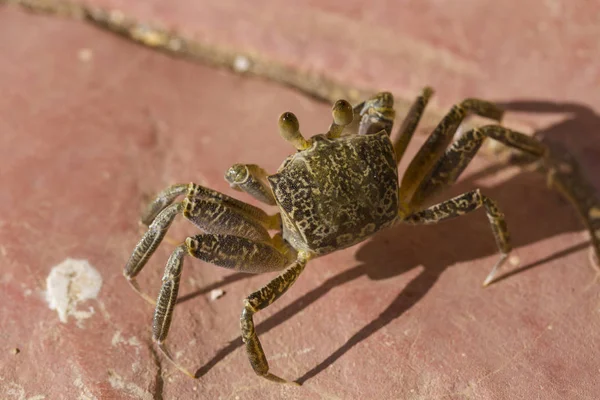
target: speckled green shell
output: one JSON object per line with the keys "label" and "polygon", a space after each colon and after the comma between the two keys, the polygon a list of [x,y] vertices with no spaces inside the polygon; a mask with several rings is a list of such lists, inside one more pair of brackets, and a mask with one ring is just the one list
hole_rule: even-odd
{"label": "speckled green shell", "polygon": [[394,222],[398,214],[398,173],[392,143],[384,130],[376,134],[345,136],[331,140],[324,135],[315,136],[311,147],[287,158],[276,174],[268,177],[281,212],[283,224],[283,236],[293,247],[319,256],[357,243]]}

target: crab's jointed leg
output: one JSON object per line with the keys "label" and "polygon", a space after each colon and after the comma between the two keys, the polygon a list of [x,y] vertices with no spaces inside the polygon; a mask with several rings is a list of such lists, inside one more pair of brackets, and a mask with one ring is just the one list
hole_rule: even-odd
{"label": "crab's jointed leg", "polygon": [[303,271],[308,260],[308,256],[303,254],[299,254],[297,260],[269,283],[250,295],[245,299],[240,321],[242,333],[242,339],[245,344],[246,350],[248,356],[252,367],[256,374],[274,382],[285,383],[292,383],[268,372],[269,366],[261,344],[255,331],[253,316],[256,312],[265,308],[271,304],[287,291],[297,279],[301,272]]}
{"label": "crab's jointed leg", "polygon": [[[279,214],[271,216],[260,209],[215,191],[190,182],[186,185],[175,185],[161,192],[148,208],[144,218],[157,214],[136,246],[124,269],[124,274],[133,288],[151,303],[155,303],[152,299],[141,291],[135,279],[163,239],[168,229],[176,216],[181,214],[205,232],[231,234],[241,236],[256,240],[265,240],[269,238],[268,229],[278,229],[281,225]],[[186,196],[183,201],[172,204],[176,197],[185,192]]]}
{"label": "crab's jointed leg", "polygon": [[267,172],[259,166],[254,164],[235,164],[229,168],[224,177],[233,189],[243,191],[249,194],[258,200],[269,205],[275,205],[276,203],[275,198],[270,187],[266,182]]}
{"label": "crab's jointed leg", "polygon": [[[164,354],[179,369],[191,377],[195,376],[177,363],[165,345],[177,299],[184,258],[186,254],[216,265],[242,272],[257,273],[280,271],[290,266],[276,279],[246,300],[242,320],[242,334],[251,364],[257,374],[278,382],[286,381],[268,372],[268,364],[254,330],[252,314],[273,302],[294,282],[306,263],[308,257],[301,256],[277,233],[272,239],[267,230],[281,228],[280,214],[270,216],[260,209],[210,189],[192,183],[187,185],[174,185],[161,192],[148,208],[144,219],[152,219],[149,228],[137,245],[124,270],[124,274],[134,288],[145,298],[154,303],[149,297],[140,291],[135,279],[162,240],[166,232],[176,216],[180,214],[207,233],[189,237],[174,250],[167,263],[156,305],[153,322],[153,339]],[[263,171],[259,166],[232,166],[232,173],[228,174],[230,183],[251,194],[259,193],[258,199],[267,187],[261,185]],[[187,196],[180,202],[174,203],[175,199],[183,193]]]}
{"label": "crab's jointed leg", "polygon": [[485,280],[483,284],[485,286],[492,282],[497,271],[504,262],[512,248],[510,241],[510,237],[504,217],[504,215],[498,208],[496,202],[484,195],[478,189],[463,194],[451,199],[416,212],[401,217],[402,222],[413,224],[431,224],[440,222],[449,219],[461,216],[476,210],[483,206],[484,207],[501,256]]}
{"label": "crab's jointed leg", "polygon": [[451,110],[441,121],[422,146],[407,168],[401,181],[400,198],[401,203],[408,204],[413,196],[418,186],[437,161],[442,155],[452,140],[459,126],[467,115],[474,114],[494,120],[500,121],[504,112],[493,103],[478,99],[467,99],[458,104],[453,106]]}
{"label": "crab's jointed leg", "polygon": [[454,183],[472,160],[486,138],[491,138],[504,144],[536,157],[542,157],[546,152],[546,147],[533,137],[520,133],[498,125],[488,125],[466,132],[453,142],[425,175],[416,187],[414,193],[409,202],[409,209],[419,209],[423,203]]}
{"label": "crab's jointed leg", "polygon": [[176,184],[169,187],[157,194],[154,200],[149,203],[142,215],[141,222],[145,225],[149,227],[161,211],[174,202],[176,198],[187,193],[189,189],[189,184]]}
{"label": "crab's jointed leg", "polygon": [[549,155],[543,159],[542,166],[543,170],[547,173],[547,182],[549,187],[555,189],[565,197],[576,209],[590,236],[592,245],[591,260],[592,264],[598,269],[600,268],[600,201],[597,196],[595,188],[591,185],[585,176],[579,164],[567,150],[555,144],[549,147]]}
{"label": "crab's jointed leg", "polygon": [[[408,222],[421,212],[443,206],[445,202],[422,211],[423,205],[447,187],[455,182],[473,158],[486,138],[491,138],[519,151],[533,160],[537,159],[548,174],[549,186],[557,189],[575,206],[592,238],[592,245],[597,265],[600,258],[600,203],[593,188],[583,176],[577,163],[567,151],[557,151],[547,146],[535,138],[498,125],[490,125],[468,131],[449,144],[460,123],[469,112],[500,121],[503,111],[491,103],[476,99],[468,99],[453,108],[431,135],[410,164],[404,176],[399,190],[401,205],[399,213],[401,220]],[[510,247],[508,235],[502,214],[497,209],[494,202],[484,196],[486,208],[499,247],[503,255],[483,284],[489,284],[508,251]],[[417,113],[422,112],[425,102],[419,98],[409,113],[409,118],[413,118],[412,109]],[[505,231],[506,246],[501,246],[498,235]],[[490,213],[491,205],[498,211],[495,224]],[[402,139],[407,131],[401,129],[399,143],[408,143],[408,139]],[[464,213],[457,211],[455,217]],[[446,219],[434,218],[430,221]],[[414,125],[406,122],[402,125]],[[459,200],[460,196],[450,201]],[[426,89],[422,97],[427,94]]]}
{"label": "crab's jointed leg", "polygon": [[425,108],[434,92],[431,88],[426,87],[413,103],[408,113],[402,122],[397,134],[392,140],[397,164],[399,164],[414,133],[423,114]]}
{"label": "crab's jointed leg", "polygon": [[201,234],[192,237],[188,237],[183,244],[176,248],[168,260],[163,278],[163,283],[158,296],[153,322],[153,339],[171,362],[187,375],[195,377],[175,361],[165,345],[171,322],[173,313],[177,298],[180,279],[183,266],[183,261],[186,254],[221,267],[227,268],[242,272],[257,273],[280,271],[296,259],[296,252],[278,236],[270,241],[257,241],[243,237],[220,234]]}

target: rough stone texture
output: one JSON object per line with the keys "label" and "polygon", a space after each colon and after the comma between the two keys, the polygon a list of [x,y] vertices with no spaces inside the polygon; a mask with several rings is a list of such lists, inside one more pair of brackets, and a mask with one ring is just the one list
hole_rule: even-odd
{"label": "rough stone texture", "polygon": [[327,73],[344,82],[352,82],[359,86],[382,88],[411,96],[426,83],[437,88],[443,104],[448,104],[464,94],[500,98],[523,96],[599,103],[600,93],[588,89],[600,83],[598,59],[600,28],[600,7],[593,1],[571,2],[556,0],[510,0],[499,2],[472,0],[448,1],[422,0],[365,2],[361,0],[333,1],[302,0],[294,3],[293,7],[281,0],[198,2],[175,0],[166,4],[159,0],[132,2],[124,0],[91,0],[86,3],[120,11],[144,21],[153,22],[208,42],[261,55],[299,67]]}
{"label": "rough stone texture", "polygon": [[[0,10],[0,182],[1,327],[0,392],[7,399],[137,398],[275,399],[288,398],[415,398],[538,399],[593,398],[599,397],[600,289],[588,261],[587,240],[572,208],[545,187],[543,177],[509,168],[492,175],[484,173],[490,163],[479,158],[451,194],[479,187],[501,204],[510,225],[520,265],[511,267],[515,273],[484,290],[479,286],[497,256],[486,219],[481,213],[436,226],[394,228],[350,249],[314,261],[287,295],[255,318],[274,373],[304,382],[303,387],[277,386],[254,376],[238,339],[241,299],[273,276],[244,276],[188,259],[169,343],[181,364],[203,375],[195,382],[180,373],[155,351],[150,339],[151,307],[131,291],[120,272],[139,236],[138,215],[147,198],[170,183],[193,181],[227,192],[222,173],[234,162],[257,162],[272,172],[292,149],[276,133],[276,118],[283,110],[294,110],[306,134],[320,132],[329,125],[329,108],[287,89],[167,57],[76,21],[26,14],[10,6]],[[267,1],[249,8],[229,2],[192,7],[190,2],[127,7],[130,14],[193,32],[221,45],[250,49],[303,68],[336,69],[341,80],[362,78],[365,85],[390,88],[409,97],[424,83],[437,85],[443,105],[473,94],[505,100],[512,107],[544,114],[521,117],[524,122],[571,146],[580,155],[596,187],[600,187],[599,109],[597,48],[598,26],[594,7],[547,1],[539,8],[470,1],[457,8],[432,2],[407,3],[401,10],[347,3],[343,9],[320,2],[302,4],[297,14],[284,13]],[[101,273],[103,284],[97,299],[79,304],[64,324],[43,298],[51,268],[69,258],[86,260]],[[149,293],[156,293],[171,246],[165,242],[139,278]],[[169,235],[178,240],[195,231],[186,222],[177,222]],[[210,290],[223,289],[226,295],[211,302]],[[516,102],[526,96],[550,101]],[[128,3],[97,2],[124,9]],[[417,135],[411,154],[423,139]],[[394,47],[382,44],[400,38]]]}

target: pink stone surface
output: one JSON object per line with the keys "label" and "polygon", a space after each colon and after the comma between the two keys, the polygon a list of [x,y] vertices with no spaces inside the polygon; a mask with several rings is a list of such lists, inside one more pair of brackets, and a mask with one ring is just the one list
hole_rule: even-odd
{"label": "pink stone surface", "polygon": [[[378,399],[468,398],[481,399],[592,399],[600,396],[600,287],[588,262],[587,239],[572,207],[545,187],[544,177],[510,168],[489,176],[482,173],[491,162],[478,158],[450,194],[456,194],[479,187],[499,202],[507,217],[520,263],[507,278],[484,290],[480,284],[497,257],[486,217],[481,213],[436,226],[394,228],[348,250],[313,261],[293,288],[280,300],[256,316],[257,328],[274,373],[304,382],[303,387],[277,386],[253,375],[239,339],[240,300],[274,276],[244,276],[188,259],[169,342],[180,363],[202,375],[197,381],[185,377],[156,352],[151,340],[152,308],[131,291],[120,272],[140,235],[137,222],[141,208],[152,194],[172,183],[194,181],[231,194],[221,175],[234,162],[258,163],[272,172],[292,149],[276,134],[276,119],[283,110],[295,111],[306,135],[328,127],[330,107],[263,80],[240,77],[159,54],[77,21],[28,14],[4,5],[0,10],[0,182],[1,327],[0,388],[1,398],[96,399],[282,399]],[[580,156],[595,186],[600,187],[599,93],[596,6],[577,6],[555,1],[521,8],[510,2],[463,2],[459,8],[438,2],[407,2],[401,9],[346,3],[344,9],[318,2],[301,4],[294,13],[264,1],[251,7],[231,2],[159,5],[159,2],[93,2],[119,8],[141,19],[175,26],[222,46],[254,51],[299,67],[336,72],[337,79],[391,89],[408,97],[424,84],[437,86],[443,106],[469,95],[490,97],[531,112],[522,121],[569,145]],[[78,305],[79,312],[94,311],[88,318],[70,316],[64,324],[43,298],[51,268],[69,258],[87,260],[103,277],[99,298]],[[165,242],[140,276],[140,284],[153,295],[159,288],[165,262],[173,246]],[[179,240],[195,231],[186,221],[177,221],[170,235]],[[223,289],[226,295],[211,302],[210,290]],[[424,139],[417,135],[409,156]],[[515,101],[524,98],[542,99],[527,103]]]}
{"label": "pink stone surface", "polygon": [[428,84],[438,89],[441,104],[448,105],[464,94],[499,99],[521,96],[600,103],[600,92],[589,89],[600,85],[599,45],[597,39],[600,35],[600,4],[592,0],[577,1],[551,0],[517,0],[495,1],[467,0],[441,1],[437,0],[367,1],[358,0],[334,1],[301,0],[293,3],[281,0],[260,0],[249,2],[233,0],[191,2],[187,0],[133,2],[125,0],[89,0],[87,4],[120,10],[141,20],[155,23],[215,45],[252,53],[304,69],[325,73],[342,81],[369,88],[381,88],[410,97],[424,85]]}

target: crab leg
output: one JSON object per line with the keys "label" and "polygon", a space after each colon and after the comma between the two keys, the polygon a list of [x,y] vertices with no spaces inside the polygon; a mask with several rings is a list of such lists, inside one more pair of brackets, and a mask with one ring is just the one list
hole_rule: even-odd
{"label": "crab leg", "polygon": [[504,112],[493,103],[478,99],[467,99],[457,105],[453,106],[450,112],[441,121],[420,149],[409,165],[401,181],[400,200],[403,204],[408,204],[420,183],[444,152],[458,128],[467,115],[474,114],[495,120],[500,121]]}
{"label": "crab leg", "polygon": [[[158,213],[136,246],[124,269],[124,274],[132,286],[140,295],[151,303],[154,303],[152,299],[141,291],[135,279],[161,242],[174,219],[180,213],[198,227],[206,232],[236,235],[259,241],[269,240],[268,229],[278,229],[281,223],[279,215],[270,216],[260,209],[232,198],[213,190],[192,183],[186,186],[187,195],[185,199],[181,202],[168,205]],[[151,204],[148,209],[153,213],[176,198],[182,191],[183,185],[176,185],[162,192]]]}
{"label": "crab leg", "polygon": [[504,217],[504,215],[498,208],[496,202],[484,195],[477,189],[417,212],[405,216],[401,216],[401,222],[413,224],[431,224],[439,222],[464,215],[484,206],[493,233],[501,256],[483,283],[484,287],[492,282],[497,271],[505,261],[512,248],[510,241],[510,237]]}
{"label": "crab leg", "polygon": [[269,220],[269,216],[262,210],[258,208],[211,189],[202,186],[194,183],[187,184],[178,184],[171,186],[159,193],[156,197],[148,206],[142,217],[142,222],[148,226],[164,208],[171,204],[179,196],[185,194],[187,198],[204,198],[222,202],[245,213],[252,218],[257,218],[261,220]]}
{"label": "crab leg", "polygon": [[224,177],[233,189],[243,191],[249,194],[256,199],[269,205],[275,205],[276,203],[275,199],[270,187],[266,182],[267,173],[264,169],[257,165],[253,164],[235,164],[229,168]]}
{"label": "crab leg", "polygon": [[147,231],[142,237],[136,246],[125,267],[123,273],[134,290],[141,296],[150,303],[154,305],[154,300],[141,290],[135,278],[143,268],[163,239],[167,231],[174,219],[176,215],[180,214],[183,209],[183,203],[176,203],[168,206],[160,212],[150,225]]}
{"label": "crab leg", "polygon": [[409,204],[409,209],[419,209],[424,202],[437,194],[443,189],[455,182],[474,157],[486,138],[491,138],[535,157],[542,157],[547,151],[546,147],[533,137],[520,133],[498,125],[488,125],[468,131],[462,135],[449,146],[445,152],[427,173],[416,187]]}
{"label": "crab leg", "polygon": [[174,202],[176,198],[187,193],[189,186],[188,184],[177,184],[171,186],[160,192],[148,206],[142,215],[141,222],[145,225],[149,227],[161,211]]}
{"label": "crab leg", "polygon": [[555,189],[569,201],[576,209],[579,215],[590,235],[592,247],[591,262],[596,268],[600,267],[600,201],[597,196],[595,188],[592,186],[584,175],[579,164],[569,152],[557,145],[552,145],[549,149],[549,154],[543,161],[543,168],[547,174],[548,187]]}
{"label": "crab leg", "polygon": [[[420,209],[423,204],[438,194],[445,188],[454,183],[473,158],[486,138],[491,138],[519,151],[518,156],[522,155],[531,160],[538,160],[539,164],[548,177],[548,186],[557,190],[574,206],[590,235],[593,255],[591,264],[600,266],[600,201],[596,195],[595,190],[583,174],[579,165],[573,156],[566,150],[556,144],[546,145],[534,137],[523,134],[498,125],[488,125],[466,132],[457,139],[446,149],[444,154],[433,164],[429,171],[421,172],[423,176],[420,182],[413,184],[414,190],[408,204],[402,211],[405,215],[412,211]],[[402,185],[399,192],[407,194],[408,190]]]}
{"label": "crab leg", "polygon": [[256,374],[274,382],[283,383],[296,383],[294,382],[289,382],[275,375],[269,373],[269,365],[261,344],[256,333],[254,325],[253,316],[256,312],[265,308],[271,304],[287,291],[297,279],[300,274],[304,269],[308,260],[307,256],[300,253],[295,263],[288,267],[277,277],[257,291],[248,296],[244,302],[244,308],[241,315],[240,321],[242,333],[242,339],[245,344],[247,354],[251,365]]}
{"label": "crab leg", "polygon": [[163,283],[157,299],[153,322],[153,339],[164,354],[178,368],[189,376],[195,376],[177,363],[173,358],[165,345],[169,330],[177,298],[184,257],[188,254],[212,264],[242,272],[256,273],[280,271],[292,262],[296,256],[296,252],[278,238],[274,239],[270,243],[260,242],[237,236],[217,234],[203,234],[186,238],[185,243],[176,248],[168,260],[163,278]]}
{"label": "crab leg", "polygon": [[407,115],[402,122],[397,134],[393,141],[394,150],[397,163],[399,164],[401,160],[423,114],[425,108],[434,92],[431,88],[426,87],[413,103]]}

